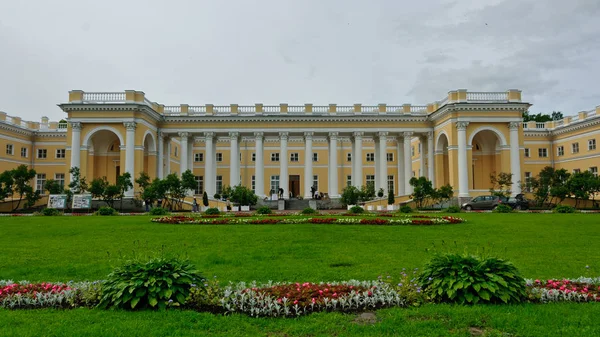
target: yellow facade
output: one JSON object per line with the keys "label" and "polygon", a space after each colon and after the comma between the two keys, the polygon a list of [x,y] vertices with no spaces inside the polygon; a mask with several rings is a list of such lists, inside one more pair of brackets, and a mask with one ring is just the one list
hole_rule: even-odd
{"label": "yellow facade", "polygon": [[[136,177],[143,171],[154,178],[191,169],[201,183],[197,192],[218,192],[225,186],[239,183],[256,189],[262,197],[268,197],[273,187],[283,187],[286,197],[309,196],[308,187],[314,185],[318,191],[337,197],[348,184],[359,186],[372,182],[387,193],[391,187],[397,196],[411,194],[407,181],[413,176],[427,176],[437,187],[450,183],[461,198],[486,193],[490,187],[489,174],[496,172],[518,172],[515,181],[522,182],[529,176],[535,176],[545,166],[575,170],[597,170],[600,149],[596,145],[600,140],[600,108],[548,123],[522,123],[522,115],[531,105],[521,100],[520,90],[490,93],[454,90],[441,100],[423,106],[378,104],[374,106],[354,105],[315,105],[291,106],[287,104],[242,106],[187,105],[167,106],[151,101],[140,91],[105,93],[90,93],[76,90],[69,93],[69,102],[60,105],[65,112],[68,123],[49,122],[46,117],[40,122],[28,122],[0,112],[0,172],[26,163],[47,179],[63,178],[68,185],[70,167],[78,166],[88,181],[99,176],[114,182],[118,174],[129,171]],[[258,147],[262,147],[263,161],[257,165],[255,159]],[[263,177],[261,186],[256,186],[261,172]],[[232,151],[240,156],[232,161]],[[44,181],[41,176],[34,185]],[[329,151],[335,144],[335,154]],[[215,157],[208,161],[210,152]]]}

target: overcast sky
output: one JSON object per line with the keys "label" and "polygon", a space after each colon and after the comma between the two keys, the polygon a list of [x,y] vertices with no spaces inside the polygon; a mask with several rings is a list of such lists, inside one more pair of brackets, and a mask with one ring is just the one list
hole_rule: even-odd
{"label": "overcast sky", "polygon": [[68,90],[102,91],[143,90],[149,99],[168,105],[281,103],[298,104],[304,103],[349,105],[354,103],[423,104],[444,98],[449,90],[464,88],[474,91],[504,91],[511,88],[522,89],[524,99],[534,104],[533,113],[557,110],[570,114],[600,106],[600,0],[473,0],[469,1],[433,0],[410,1],[390,0],[266,0],[212,1],[148,0],[144,1],[108,0],[1,0],[0,5],[0,111],[37,121],[43,114],[56,121],[66,115],[55,105],[68,100]]}

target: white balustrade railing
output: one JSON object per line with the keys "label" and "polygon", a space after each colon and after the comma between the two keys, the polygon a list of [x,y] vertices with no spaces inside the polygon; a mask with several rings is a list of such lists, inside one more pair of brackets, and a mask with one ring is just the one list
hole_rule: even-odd
{"label": "white balustrade railing", "polygon": [[254,106],[238,106],[238,111],[241,113],[252,113],[256,112],[256,107]]}
{"label": "white balustrade railing", "polygon": [[268,105],[270,106],[263,106],[263,111],[269,113],[274,113],[282,111],[279,105],[274,106]]}
{"label": "white balustrade railing", "polygon": [[29,123],[25,121],[21,121],[20,124],[21,127],[25,128],[29,128]]}
{"label": "white balustrade railing", "polygon": [[170,114],[177,113],[177,114],[181,113],[181,106],[177,105],[179,106],[164,106],[164,112],[167,113],[172,113]]}
{"label": "white balustrade railing", "polygon": [[437,102],[439,108],[440,107],[441,107],[447,104],[448,104],[449,99],[447,98],[449,97],[446,97],[442,100]]}
{"label": "white balustrade railing", "polygon": [[288,106],[288,112],[291,113],[301,113],[305,112],[305,106],[299,106],[296,105],[292,106]]}
{"label": "white balustrade railing", "polygon": [[336,106],[336,112],[347,113],[354,112],[354,107],[352,106]]}
{"label": "white balustrade railing", "polygon": [[126,97],[124,92],[83,92],[83,102],[97,103],[120,102],[125,102]]}
{"label": "white balustrade railing", "polygon": [[596,111],[597,110],[593,109],[589,111],[588,111],[586,115],[588,118],[596,115]]}
{"label": "white balustrade railing", "polygon": [[377,106],[367,105],[363,105],[365,106],[361,106],[361,112],[370,113],[378,113],[379,111],[379,107]]}
{"label": "white balustrade railing", "polygon": [[545,129],[546,127],[546,123],[542,122],[538,122],[540,123],[536,123],[536,129]]}
{"label": "white balustrade railing", "polygon": [[579,116],[577,115],[578,116],[574,116],[571,118],[571,122],[574,122],[579,120]]}
{"label": "white balustrade railing", "polygon": [[388,105],[387,107],[386,105],[386,112],[393,112],[402,113],[403,109],[403,106],[392,105]]}
{"label": "white balustrade railing", "polygon": [[413,113],[426,113],[427,111],[427,106],[410,106],[410,112]]}
{"label": "white balustrade railing", "polygon": [[202,114],[206,113],[206,106],[188,106],[188,111],[189,113],[198,114]]}
{"label": "white balustrade railing", "polygon": [[467,92],[467,101],[508,101],[508,93],[506,92]]}
{"label": "white balustrade railing", "polygon": [[224,114],[226,113],[230,113],[231,111],[231,106],[227,105],[222,105],[218,106],[214,106],[214,107],[213,111],[218,114],[220,113]]}
{"label": "white balustrade railing", "polygon": [[522,128],[524,129],[528,129],[528,123],[527,122],[523,122],[522,124]]}
{"label": "white balustrade railing", "polygon": [[5,122],[11,124],[13,124],[13,118],[10,116],[6,116]]}
{"label": "white balustrade railing", "polygon": [[328,112],[329,107],[327,106],[313,106],[312,111],[318,113],[324,113]]}

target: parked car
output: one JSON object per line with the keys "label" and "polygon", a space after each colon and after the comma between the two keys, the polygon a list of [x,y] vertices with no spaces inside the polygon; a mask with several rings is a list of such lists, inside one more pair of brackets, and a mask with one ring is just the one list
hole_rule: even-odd
{"label": "parked car", "polygon": [[530,201],[529,200],[525,198],[524,194],[519,194],[514,197],[511,197],[505,202],[509,205],[514,209],[517,210],[525,210],[529,209],[529,205]]}
{"label": "parked car", "polygon": [[470,201],[462,204],[462,208],[468,211],[473,210],[491,210],[495,209],[498,205],[503,203],[507,203],[508,199],[503,197],[493,196],[479,196],[474,198]]}

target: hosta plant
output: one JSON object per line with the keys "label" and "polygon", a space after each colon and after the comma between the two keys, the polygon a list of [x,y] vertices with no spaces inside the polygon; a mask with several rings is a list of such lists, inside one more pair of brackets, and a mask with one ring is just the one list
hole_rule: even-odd
{"label": "hosta plant", "polygon": [[511,262],[494,257],[488,257],[484,258],[472,255],[447,253],[449,254],[437,254],[426,266],[420,277],[420,281],[422,288],[434,302],[445,302],[465,304],[490,303],[512,303],[519,302],[526,297],[526,282],[520,275],[517,269]]}
{"label": "hosta plant", "polygon": [[95,214],[97,215],[104,216],[109,216],[118,215],[118,212],[114,209],[110,207],[106,206],[107,207],[102,207],[98,209]]}
{"label": "hosta plant", "polygon": [[498,204],[493,210],[494,213],[509,213],[513,212],[513,210],[511,206],[504,204]]}
{"label": "hosta plant", "polygon": [[45,208],[42,210],[42,214],[45,216],[57,216],[61,215],[60,211],[58,209],[52,208]]}
{"label": "hosta plant", "polygon": [[271,214],[273,213],[271,209],[267,206],[263,206],[259,208],[256,211],[257,214]]}
{"label": "hosta plant", "polygon": [[215,207],[211,207],[213,208],[207,208],[204,213],[206,215],[219,215],[220,213],[219,209]]}
{"label": "hosta plant", "polygon": [[151,215],[165,215],[169,214],[169,211],[167,209],[160,207],[155,207],[151,209],[149,213]]}
{"label": "hosta plant", "polygon": [[201,280],[204,279],[189,261],[173,257],[167,257],[159,256],[143,262],[136,259],[128,261],[122,266],[117,268],[109,275],[102,288],[103,295],[99,307],[104,308],[117,308],[130,309],[153,308],[164,309],[168,306],[179,306],[184,305],[189,295],[192,284],[202,285]]}

